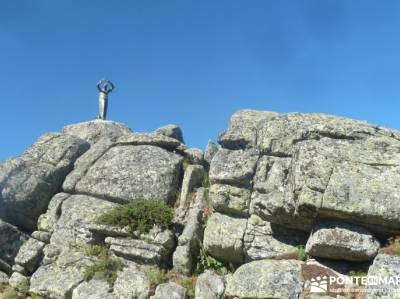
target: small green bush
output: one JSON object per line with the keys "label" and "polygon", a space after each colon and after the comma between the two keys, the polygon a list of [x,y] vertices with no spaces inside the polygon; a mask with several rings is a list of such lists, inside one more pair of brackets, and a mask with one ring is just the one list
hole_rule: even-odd
{"label": "small green bush", "polygon": [[225,275],[231,272],[228,266],[222,262],[209,255],[201,248],[196,271],[197,274],[203,273],[205,270],[209,269],[214,270],[217,274],[221,275]]}
{"label": "small green bush", "polygon": [[105,258],[109,256],[109,252],[108,248],[105,247],[100,245],[86,245],[81,248],[83,253],[88,256],[92,256],[101,257]]}
{"label": "small green bush", "polygon": [[301,261],[306,261],[307,257],[306,250],[305,252],[305,247],[304,245],[301,245],[297,246],[297,259]]}
{"label": "small green bush", "polygon": [[109,212],[101,216],[97,219],[97,223],[116,226],[123,228],[127,226],[132,233],[136,231],[143,233],[147,232],[155,225],[159,226],[160,228],[165,229],[171,225],[173,217],[173,209],[164,203],[144,199],[142,200],[136,200],[127,204],[122,205],[115,208]]}
{"label": "small green bush", "polygon": [[103,280],[107,281],[110,287],[114,287],[113,286],[117,278],[117,272],[123,268],[124,264],[120,260],[111,258],[105,258],[97,261],[92,265],[86,268],[84,274],[84,280],[89,281],[94,278]]}

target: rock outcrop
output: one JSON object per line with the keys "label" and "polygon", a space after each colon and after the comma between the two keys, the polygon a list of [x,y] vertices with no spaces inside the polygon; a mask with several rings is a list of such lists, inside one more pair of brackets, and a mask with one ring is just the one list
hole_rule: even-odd
{"label": "rock outcrop", "polygon": [[[400,133],[363,122],[321,114],[279,113],[243,110],[233,114],[228,129],[219,136],[219,147],[210,141],[204,151],[185,146],[182,130],[176,125],[167,125],[151,133],[135,133],[123,124],[99,120],[67,126],[62,133],[45,134],[19,158],[7,160],[0,167],[0,282],[7,281],[14,287],[28,285],[31,292],[48,299],[66,299],[195,298],[200,299],[223,298],[314,298],[313,286],[324,287],[329,277],[351,277],[351,269],[362,267],[371,276],[398,276],[398,256],[379,253],[387,238],[400,234]],[[142,232],[99,223],[99,217],[121,205],[144,199],[166,204],[174,209],[173,222],[169,227],[154,226],[150,231]],[[120,266],[111,276],[88,278],[87,270],[103,261],[105,255]],[[378,288],[363,285],[357,292],[368,290],[367,298],[396,298],[393,288],[385,286]],[[349,294],[331,291],[341,284],[328,286],[324,291],[326,298],[351,298]],[[86,253],[92,246],[105,252],[94,255]],[[169,281],[154,278],[164,274],[167,270]],[[354,291],[358,287],[352,283],[345,286]],[[196,284],[192,278],[181,279],[198,275]]]}

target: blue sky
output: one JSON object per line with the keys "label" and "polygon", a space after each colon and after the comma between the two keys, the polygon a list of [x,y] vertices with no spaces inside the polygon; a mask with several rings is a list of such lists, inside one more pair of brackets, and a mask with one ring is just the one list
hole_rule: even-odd
{"label": "blue sky", "polygon": [[321,112],[367,120],[387,127],[400,128],[400,1],[336,0],[275,1],[269,0],[201,0],[104,1],[2,0],[0,14],[0,80],[1,84],[0,159],[18,155],[44,132],[61,130],[64,125],[94,119],[98,113],[96,83],[102,76],[111,79],[117,87],[110,97],[109,119],[125,123],[136,131],[151,131],[167,123],[175,123],[181,126],[188,145],[203,148],[209,139],[216,140],[219,132],[226,128],[230,116],[234,111],[245,108],[286,112]]}

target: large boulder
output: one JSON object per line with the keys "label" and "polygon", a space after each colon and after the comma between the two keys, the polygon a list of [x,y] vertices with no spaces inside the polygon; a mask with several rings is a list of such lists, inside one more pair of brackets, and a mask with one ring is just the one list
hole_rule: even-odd
{"label": "large boulder", "polygon": [[90,150],[87,155],[82,157],[82,161],[78,160],[75,169],[67,178],[64,184],[64,190],[75,193],[88,194],[98,197],[123,202],[143,198],[160,201],[169,202],[174,200],[177,191],[181,173],[181,165],[183,158],[179,155],[157,146],[149,145],[111,145],[105,141],[101,145],[93,148],[93,157]]}
{"label": "large boulder", "polygon": [[340,260],[357,261],[368,261],[373,259],[377,254],[380,247],[379,241],[368,231],[360,227],[343,223],[328,222],[317,225],[313,231],[306,245],[306,252],[310,255],[316,257]]}
{"label": "large boulder", "polygon": [[181,129],[179,126],[173,124],[169,124],[157,129],[155,132],[157,134],[163,135],[168,137],[173,138],[181,142],[182,143],[184,143],[182,130]]}
{"label": "large boulder", "polygon": [[341,220],[359,225],[381,235],[400,234],[400,208],[397,203],[400,199],[400,136],[399,132],[382,128],[360,121],[320,114],[305,114],[297,113],[281,114],[245,110],[234,113],[228,130],[219,137],[222,147],[212,160],[210,168],[211,184],[225,184],[252,189],[252,196],[249,213],[257,215],[266,220],[310,232],[315,223],[323,219]]}
{"label": "large boulder", "polygon": [[243,244],[243,239],[245,232],[247,220],[243,219],[230,217],[219,213],[213,213],[207,222],[207,225],[204,234],[203,246],[205,251],[214,257],[222,261],[230,263],[242,263],[244,259]]}
{"label": "large boulder", "polygon": [[0,218],[27,231],[31,231],[35,230],[38,217],[45,211],[50,200],[53,195],[58,192],[67,174],[72,170],[75,160],[89,148],[89,144],[81,139],[67,134],[53,133],[49,133],[44,135],[29,149],[19,158],[11,160],[7,160],[4,164],[0,166]]}
{"label": "large boulder", "polygon": [[302,262],[291,260],[282,260],[278,261],[274,260],[261,260],[248,263],[243,265],[236,270],[234,274],[227,276],[227,280],[225,294],[230,297],[241,298],[250,298],[254,299],[269,298],[275,299],[288,298],[297,298],[301,292],[303,284],[301,273]]}
{"label": "large boulder", "polygon": [[75,136],[88,142],[91,144],[98,142],[101,138],[114,139],[133,132],[125,125],[114,121],[102,120],[96,120],[75,124],[69,125],[63,128],[63,132],[70,135]]}

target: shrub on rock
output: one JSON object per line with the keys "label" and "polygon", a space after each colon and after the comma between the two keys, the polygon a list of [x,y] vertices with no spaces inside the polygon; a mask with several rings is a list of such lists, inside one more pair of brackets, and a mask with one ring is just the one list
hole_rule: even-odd
{"label": "shrub on rock", "polygon": [[163,229],[167,229],[171,225],[173,217],[173,209],[167,205],[165,203],[142,199],[119,206],[99,217],[97,222],[100,224],[112,225],[120,227],[128,227],[132,233],[136,231],[143,233],[147,232],[154,226],[158,226]]}

